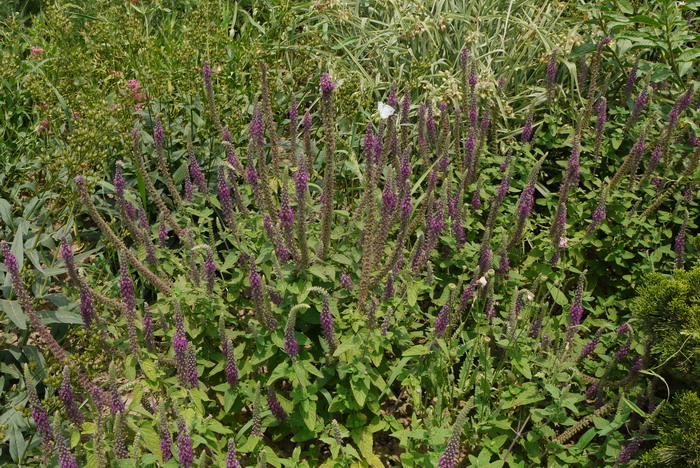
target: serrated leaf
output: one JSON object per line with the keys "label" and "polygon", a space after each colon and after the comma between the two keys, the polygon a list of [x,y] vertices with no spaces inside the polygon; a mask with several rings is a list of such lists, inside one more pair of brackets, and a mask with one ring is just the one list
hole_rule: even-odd
{"label": "serrated leaf", "polygon": [[310,431],[314,431],[316,423],[316,403],[314,400],[306,399],[301,402],[301,413],[305,424]]}
{"label": "serrated leaf", "polygon": [[338,346],[338,347],[334,353],[334,356],[338,356],[353,349],[359,348],[360,344],[354,341],[346,341]]}
{"label": "serrated leaf", "polygon": [[358,437],[355,437],[355,441],[364,459],[370,466],[378,468],[383,468],[383,465],[380,459],[374,454],[373,449],[373,436],[371,432],[365,429]]}
{"label": "serrated leaf", "polygon": [[364,407],[365,402],[369,391],[369,387],[365,378],[356,378],[351,379],[351,386],[354,397],[357,403],[360,407]]}

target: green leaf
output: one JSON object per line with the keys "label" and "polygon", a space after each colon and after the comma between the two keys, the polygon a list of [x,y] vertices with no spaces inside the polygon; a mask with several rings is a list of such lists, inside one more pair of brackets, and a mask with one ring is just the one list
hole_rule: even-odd
{"label": "green leaf", "polygon": [[551,294],[553,299],[558,305],[562,306],[566,306],[568,303],[568,301],[566,297],[562,291],[552,284],[550,287],[549,285],[549,290]]}
{"label": "green leaf", "polygon": [[659,21],[655,19],[645,15],[637,15],[628,19],[633,22],[645,24],[657,28],[662,28],[663,24]]}
{"label": "green leaf", "polygon": [[335,261],[342,264],[350,266],[351,264],[352,266],[352,260],[345,255],[341,254],[334,254],[331,258]]}
{"label": "green leaf", "polygon": [[582,435],[578,441],[575,445],[579,450],[584,449],[588,444],[596,435],[598,431],[595,427],[592,427]]}
{"label": "green leaf", "polygon": [[634,13],[634,9],[631,3],[627,0],[618,0],[617,3],[619,8],[622,13],[627,14],[632,14]]}
{"label": "green leaf", "polygon": [[12,218],[12,207],[8,201],[0,197],[0,219],[8,226],[13,227]]}
{"label": "green leaf", "polygon": [[224,410],[227,414],[229,412],[235,402],[236,398],[236,393],[233,389],[229,388],[225,390],[224,397]]}
{"label": "green leaf", "polygon": [[412,283],[411,285],[409,285],[406,292],[407,296],[407,302],[409,306],[415,306],[417,302],[417,292],[414,287]]}
{"label": "green leaf", "polygon": [[418,356],[424,355],[429,353],[429,352],[428,348],[424,345],[414,345],[414,346],[408,349],[403,353],[403,357]]}
{"label": "green leaf", "polygon": [[324,268],[318,265],[314,265],[308,268],[310,273],[324,281],[328,281],[330,279],[326,276],[326,272]]}
{"label": "green leaf", "polygon": [[351,386],[353,393],[353,395],[357,403],[361,408],[364,407],[365,402],[369,391],[369,387],[366,378],[361,378],[356,377],[351,380]]}
{"label": "green leaf", "polygon": [[569,59],[576,59],[583,55],[590,53],[597,50],[597,44],[590,43],[584,44],[577,47],[569,54]]}
{"label": "green leaf", "polygon": [[26,330],[26,316],[23,311],[18,301],[9,301],[4,299],[0,301],[0,303],[3,311],[7,316],[15,325],[15,326],[21,330]]}
{"label": "green leaf", "polygon": [[627,398],[623,396],[622,398],[626,405],[630,407],[633,411],[645,419],[649,418],[649,415],[638,407],[635,403],[632,402]]}
{"label": "green leaf", "polygon": [[310,431],[314,431],[316,423],[316,402],[313,400],[307,398],[301,402],[301,412],[303,420],[305,424]]}
{"label": "green leaf", "polygon": [[384,466],[381,461],[373,451],[373,434],[368,430],[364,430],[357,436],[353,437],[365,461],[372,467],[381,468]]}
{"label": "green leaf", "polygon": [[136,366],[138,362],[134,355],[129,355],[126,359],[124,363],[123,370],[125,377],[129,380],[134,380],[136,376]]}
{"label": "green leaf", "polygon": [[157,372],[154,363],[151,361],[145,359],[141,361],[141,368],[148,379],[154,381],[158,380]]}
{"label": "green leaf", "polygon": [[240,446],[236,447],[237,452],[245,453],[249,453],[253,451],[260,441],[258,437],[250,435],[245,443]]}
{"label": "green leaf", "polygon": [[56,310],[48,310],[39,312],[41,321],[44,325],[56,324],[54,323],[63,324],[83,324],[83,320],[79,313],[74,310],[77,310],[77,304],[72,304],[66,307],[61,307]]}
{"label": "green leaf", "polygon": [[513,359],[513,363],[515,368],[528,380],[532,379],[532,375],[530,367],[527,361],[524,358],[520,357],[517,359]]}
{"label": "green leaf", "polygon": [[385,393],[390,387],[398,376],[405,366],[410,360],[410,356],[408,357],[404,357],[400,360],[398,364],[394,369],[388,380],[386,385],[379,398],[379,401],[383,397]]}
{"label": "green leaf", "polygon": [[360,343],[357,342],[353,340],[349,341],[347,341],[339,345],[333,355],[337,357],[344,353],[354,349],[356,349],[360,347]]}
{"label": "green leaf", "polygon": [[656,68],[654,72],[651,77],[652,82],[660,82],[664,80],[673,75],[673,71],[667,65],[657,64]]}
{"label": "green leaf", "polygon": [[26,442],[19,427],[17,427],[14,423],[10,425],[9,434],[10,434],[9,441],[10,454],[13,460],[19,465],[23,460],[23,456],[26,450]]}

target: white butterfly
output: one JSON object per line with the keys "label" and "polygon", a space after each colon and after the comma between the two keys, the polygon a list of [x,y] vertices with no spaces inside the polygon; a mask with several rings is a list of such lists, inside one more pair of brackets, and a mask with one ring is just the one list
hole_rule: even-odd
{"label": "white butterfly", "polygon": [[381,102],[378,102],[377,107],[378,107],[378,111],[382,119],[386,119],[393,115],[395,113],[395,109],[391,106],[388,105]]}

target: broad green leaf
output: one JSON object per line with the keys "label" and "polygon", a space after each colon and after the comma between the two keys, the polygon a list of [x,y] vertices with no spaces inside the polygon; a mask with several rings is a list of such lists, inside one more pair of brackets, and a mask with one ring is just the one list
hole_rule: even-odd
{"label": "broad green leaf", "polygon": [[351,386],[354,398],[357,403],[360,407],[364,407],[365,402],[369,391],[369,387],[366,379],[356,377],[351,380]]}
{"label": "broad green leaf", "polygon": [[354,349],[356,349],[360,347],[360,343],[357,342],[353,340],[351,340],[340,344],[334,353],[334,356],[339,356],[344,353]]}
{"label": "broad green leaf", "polygon": [[381,461],[373,451],[373,435],[367,429],[354,438],[360,452],[367,463],[371,466],[377,468],[383,468],[383,465]]}
{"label": "broad green leaf", "polygon": [[15,326],[21,330],[26,330],[26,316],[21,307],[18,301],[10,301],[2,299],[0,302],[3,311],[7,316],[15,325]]}

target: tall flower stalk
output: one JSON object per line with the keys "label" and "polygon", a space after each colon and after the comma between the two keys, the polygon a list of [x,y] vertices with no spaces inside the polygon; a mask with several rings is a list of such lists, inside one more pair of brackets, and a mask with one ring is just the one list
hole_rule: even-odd
{"label": "tall flower stalk", "polygon": [[176,186],[175,185],[166,160],[164,154],[165,133],[160,116],[157,116],[153,131],[153,138],[155,146],[155,151],[157,164],[169,193],[174,200],[178,208],[182,208],[184,202]]}
{"label": "tall flower stalk", "polygon": [[324,129],[325,159],[323,198],[321,213],[321,248],[319,252],[319,258],[324,259],[329,252],[335,194],[335,106],[333,98],[333,91],[336,86],[328,73],[323,73],[320,80],[321,92],[322,116]]}
{"label": "tall flower stalk", "polygon": [[[184,231],[176,221],[155,187],[145,167],[140,147],[140,140],[138,134],[138,129],[134,128],[131,133],[133,138],[133,156],[136,163],[137,169],[141,176],[152,201],[155,203],[159,211],[166,220],[169,225],[181,239],[184,238]],[[75,183],[78,183],[77,178]]]}
{"label": "tall flower stalk", "polygon": [[140,346],[139,346],[136,332],[135,319],[135,315],[136,301],[133,283],[129,275],[127,265],[125,259],[126,255],[123,251],[120,260],[120,273],[121,271],[120,287],[124,305],[124,315],[127,325],[130,353],[138,358]]}

